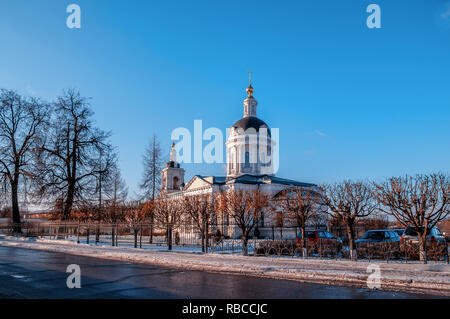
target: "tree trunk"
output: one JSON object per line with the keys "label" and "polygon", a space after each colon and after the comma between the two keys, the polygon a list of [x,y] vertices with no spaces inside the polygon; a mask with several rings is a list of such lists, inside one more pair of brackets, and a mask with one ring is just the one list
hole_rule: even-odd
{"label": "tree trunk", "polygon": [[71,186],[69,183],[68,193],[64,204],[62,220],[67,220],[70,215],[71,210],[72,210],[74,198],[74,186]]}
{"label": "tree trunk", "polygon": [[101,226],[97,225],[96,230],[96,234],[95,243],[98,244],[100,239],[100,227]]}
{"label": "tree trunk", "polygon": [[115,228],[113,225],[112,230],[112,246],[115,246]]}
{"label": "tree trunk", "polygon": [[426,235],[424,234],[419,234],[419,251],[420,261],[424,263],[422,264],[427,264],[427,255]]}
{"label": "tree trunk", "polygon": [[136,228],[134,228],[134,248],[137,248],[138,236],[138,229]]}
{"label": "tree trunk", "polygon": [[206,252],[205,251],[205,233],[203,230],[201,233],[201,239],[202,253]]}
{"label": "tree trunk", "polygon": [[18,191],[19,175],[15,175],[13,180],[11,183],[12,208],[13,230],[15,234],[20,234],[21,232],[21,222],[19,206],[18,197]]}
{"label": "tree trunk", "polygon": [[243,256],[247,256],[248,254],[248,240],[246,235],[243,235],[241,239],[242,247],[242,254]]}
{"label": "tree trunk", "polygon": [[301,228],[302,236],[302,254],[303,258],[307,258],[307,254],[306,237],[306,232],[304,222]]}
{"label": "tree trunk", "polygon": [[154,220],[154,216],[152,214],[150,217],[150,230],[149,243],[152,244],[153,242],[153,234],[154,228],[153,224]]}
{"label": "tree trunk", "polygon": [[205,229],[205,252],[208,253],[209,235],[209,226],[208,222],[206,222]]}
{"label": "tree trunk", "polygon": [[143,234],[142,234],[143,232],[142,223],[140,224],[139,235],[139,245],[141,249],[142,247],[142,238]]}
{"label": "tree trunk", "polygon": [[354,234],[353,223],[347,223],[347,234],[349,239],[349,243],[350,255],[351,260],[356,261],[357,259],[357,252],[354,238]]}
{"label": "tree trunk", "polygon": [[168,226],[168,250],[171,251],[172,249],[172,226]]}

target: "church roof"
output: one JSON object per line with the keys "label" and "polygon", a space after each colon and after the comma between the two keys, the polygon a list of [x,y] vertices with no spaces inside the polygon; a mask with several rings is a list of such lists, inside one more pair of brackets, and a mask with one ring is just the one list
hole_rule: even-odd
{"label": "church roof", "polygon": [[250,128],[252,128],[256,130],[258,133],[260,128],[267,128],[268,130],[268,135],[271,136],[271,132],[269,126],[262,120],[256,117],[250,116],[252,117],[245,117],[236,122],[232,127],[240,128],[244,130],[245,131]]}
{"label": "church roof", "polygon": [[210,176],[204,176],[196,175],[195,177],[202,179],[210,184],[217,185],[223,185],[229,183],[254,184],[277,184],[294,186],[309,187],[314,187],[318,185],[308,183],[300,182],[288,179],[280,178],[275,176],[267,175],[263,175],[257,176],[245,174],[240,176],[234,177]]}
{"label": "church roof", "polygon": [[312,187],[317,186],[314,184],[306,183],[288,179],[280,178],[275,176],[269,175],[253,176],[255,175],[243,175],[233,178],[229,178],[228,182],[236,183],[251,184],[276,184],[307,187]]}

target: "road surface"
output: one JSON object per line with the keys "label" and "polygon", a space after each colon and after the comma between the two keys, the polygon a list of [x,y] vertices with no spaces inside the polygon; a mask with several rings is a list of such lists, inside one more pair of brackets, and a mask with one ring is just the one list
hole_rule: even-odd
{"label": "road surface", "polygon": [[[266,298],[289,299],[312,298],[428,298],[433,296],[367,290],[362,289],[295,282],[291,281],[194,271],[185,271],[149,265],[71,255],[67,254],[7,247],[0,247],[0,298],[149,298],[186,298],[190,299],[205,298],[238,298],[253,299]],[[81,267],[81,289],[68,289],[65,281],[69,275],[66,271],[67,265],[76,264]]]}

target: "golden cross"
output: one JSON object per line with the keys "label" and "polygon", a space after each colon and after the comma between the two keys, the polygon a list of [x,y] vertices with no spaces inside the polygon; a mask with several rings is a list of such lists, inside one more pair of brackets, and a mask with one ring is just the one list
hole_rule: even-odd
{"label": "golden cross", "polygon": [[249,83],[251,86],[251,79],[252,71],[248,71],[249,75]]}

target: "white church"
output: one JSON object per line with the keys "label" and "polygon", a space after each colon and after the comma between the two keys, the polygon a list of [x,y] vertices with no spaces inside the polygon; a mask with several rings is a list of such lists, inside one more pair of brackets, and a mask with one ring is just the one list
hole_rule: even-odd
{"label": "white church", "polygon": [[[226,143],[227,167],[227,176],[206,176],[196,175],[186,183],[184,179],[185,171],[177,161],[177,157],[174,143],[170,152],[170,160],[161,173],[161,193],[173,198],[203,194],[213,194],[221,193],[231,190],[258,190],[266,193],[271,200],[275,200],[283,191],[300,187],[316,192],[320,192],[318,187],[314,184],[276,177],[273,169],[274,155],[272,151],[275,142],[272,141],[270,128],[265,122],[257,117],[257,109],[258,103],[253,95],[254,90],[250,84],[246,91],[248,95],[244,102],[244,112],[243,117],[231,126],[229,136]],[[218,224],[223,225],[221,230],[223,235],[235,238],[240,236],[239,231],[226,216],[217,216]],[[261,237],[273,237],[273,222],[269,216],[260,220],[258,227]],[[291,237],[295,236],[295,232],[284,236]]]}

